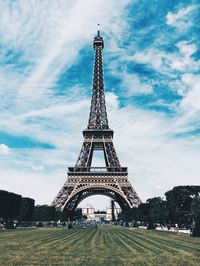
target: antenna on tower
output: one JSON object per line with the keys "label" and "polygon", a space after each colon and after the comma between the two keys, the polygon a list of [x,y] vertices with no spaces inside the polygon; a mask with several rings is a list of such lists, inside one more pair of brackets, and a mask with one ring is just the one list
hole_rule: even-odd
{"label": "antenna on tower", "polygon": [[97,27],[97,36],[100,37],[100,24],[98,22]]}

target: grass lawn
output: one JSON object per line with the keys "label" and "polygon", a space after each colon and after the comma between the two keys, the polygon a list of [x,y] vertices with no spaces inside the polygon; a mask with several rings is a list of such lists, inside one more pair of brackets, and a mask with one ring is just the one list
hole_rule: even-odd
{"label": "grass lawn", "polygon": [[47,228],[27,229],[21,229],[5,231],[0,231],[0,264],[5,266],[10,265],[89,265],[93,266],[100,265],[162,265],[178,265],[182,266],[195,265],[200,265],[200,238],[194,238],[183,235],[177,235],[169,233],[137,229],[131,229],[111,227],[104,227],[96,229],[74,229],[70,230],[66,229]]}

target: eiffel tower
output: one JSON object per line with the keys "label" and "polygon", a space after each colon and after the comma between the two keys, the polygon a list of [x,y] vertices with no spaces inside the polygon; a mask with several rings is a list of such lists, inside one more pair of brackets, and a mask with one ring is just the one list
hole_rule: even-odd
{"label": "eiffel tower", "polygon": [[[93,47],[95,52],[94,65],[92,96],[89,119],[87,128],[83,132],[83,144],[75,166],[75,167],[68,167],[68,177],[66,181],[56,197],[51,204],[58,210],[62,210],[66,209],[72,214],[81,201],[86,198],[93,195],[104,195],[109,197],[119,204],[122,210],[138,206],[141,202],[141,200],[128,180],[128,174],[127,167],[121,167],[120,163],[113,144],[113,130],[109,128],[107,116],[104,89],[103,73],[102,52],[104,46],[104,42],[99,30],[98,30],[93,42]],[[105,162],[105,167],[91,167],[94,149],[103,151]]]}

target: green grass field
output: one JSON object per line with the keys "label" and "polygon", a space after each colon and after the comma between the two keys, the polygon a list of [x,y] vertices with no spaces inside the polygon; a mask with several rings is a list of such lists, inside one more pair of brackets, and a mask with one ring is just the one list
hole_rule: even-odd
{"label": "green grass field", "polygon": [[109,227],[104,227],[96,229],[75,229],[71,230],[51,228],[25,229],[21,229],[6,231],[0,231],[0,265],[89,265],[93,266],[100,265],[177,265],[183,266],[194,265],[200,265],[200,238],[193,238],[188,236],[138,229],[132,229]]}

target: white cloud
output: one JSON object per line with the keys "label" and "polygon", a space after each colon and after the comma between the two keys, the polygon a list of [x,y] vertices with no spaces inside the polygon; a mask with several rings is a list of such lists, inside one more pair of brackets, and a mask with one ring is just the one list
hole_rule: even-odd
{"label": "white cloud", "polygon": [[152,48],[148,48],[140,52],[136,52],[131,56],[125,56],[124,59],[128,61],[133,61],[139,64],[146,64],[150,66],[157,71],[161,73],[168,73],[169,71],[169,65],[172,59],[173,61],[174,59],[174,55],[172,56],[164,51],[157,49],[159,48],[154,48],[150,47]]}
{"label": "white cloud", "polygon": [[196,44],[192,43],[191,44],[186,41],[181,41],[176,44],[179,50],[179,52],[173,52],[171,53],[160,50],[156,48],[149,48],[145,50],[142,52],[136,52],[133,56],[125,57],[126,60],[130,61],[134,61],[141,64],[147,64],[157,71],[164,74],[168,74],[168,75],[172,73],[172,71],[177,70],[181,72],[188,71],[194,71],[198,70],[200,65],[200,61],[196,61],[195,59],[191,57],[197,50]]}
{"label": "white cloud", "polygon": [[189,44],[185,41],[180,41],[182,42],[178,42],[176,46],[177,46],[182,54],[186,56],[184,57],[189,57],[197,51],[197,46],[193,43],[194,44]]}
{"label": "white cloud", "polygon": [[1,145],[0,143],[0,153],[4,155],[8,155],[10,152],[10,150],[8,146],[2,143]]}
{"label": "white cloud", "polygon": [[198,112],[196,111],[200,112],[200,78],[198,75],[190,74],[185,74],[182,76],[182,80],[184,84],[188,87],[188,91],[187,93],[181,102],[180,106],[183,110],[189,112],[189,113]]}
{"label": "white cloud", "polygon": [[161,51],[152,48],[145,51],[136,53],[129,59],[134,60],[139,63],[146,64],[146,63],[150,64],[151,66],[157,70],[161,67],[163,63],[163,59],[164,53]]}
{"label": "white cloud", "polygon": [[[119,69],[118,66],[114,63],[113,62],[112,67],[110,70],[113,76],[115,76],[122,81],[121,82],[120,88],[121,86],[121,92],[119,93],[122,93],[124,97],[129,97],[134,95],[147,94],[152,94],[153,92],[153,88],[151,84],[147,84],[149,83],[146,81],[141,80],[140,76],[137,74],[131,73],[127,71],[126,67],[125,67],[122,65]],[[126,56],[121,60],[125,60],[129,61],[132,60],[132,57],[128,57]]]}
{"label": "white cloud", "polygon": [[189,43],[185,41],[180,41],[182,42],[178,42],[176,46],[179,48],[180,54],[169,55],[169,58],[171,61],[170,65],[172,69],[183,71],[194,71],[198,69],[200,65],[200,61],[196,61],[191,57],[197,50],[197,48],[195,44],[194,43],[190,44]]}
{"label": "white cloud", "polygon": [[15,117],[17,120],[26,119],[33,117],[51,117],[55,114],[57,115],[55,116],[60,116],[63,114],[68,114],[73,113],[77,111],[86,106],[88,106],[89,102],[88,100],[81,100],[83,101],[75,102],[71,102],[63,104],[64,105],[58,104],[54,104],[53,106],[49,106],[46,108],[38,110],[31,111]]}
{"label": "white cloud", "polygon": [[167,24],[176,27],[187,27],[191,25],[189,20],[187,19],[187,15],[189,14],[199,6],[196,5],[192,5],[185,8],[180,9],[177,13],[168,12],[167,16],[166,17],[167,21],[166,22]]}
{"label": "white cloud", "polygon": [[45,168],[41,165],[38,165],[37,167],[36,165],[32,167],[33,170],[37,171],[41,171]]}
{"label": "white cloud", "polygon": [[124,94],[127,97],[138,94],[152,94],[153,92],[152,86],[143,82],[141,82],[140,77],[135,74],[131,74],[124,72],[123,71],[120,75],[120,76],[122,79],[122,86],[124,89]]}
{"label": "white cloud", "polygon": [[111,109],[115,108],[115,109],[119,107],[119,100],[117,95],[112,92],[107,92],[105,95],[106,101],[106,105],[107,105],[109,109]]}

